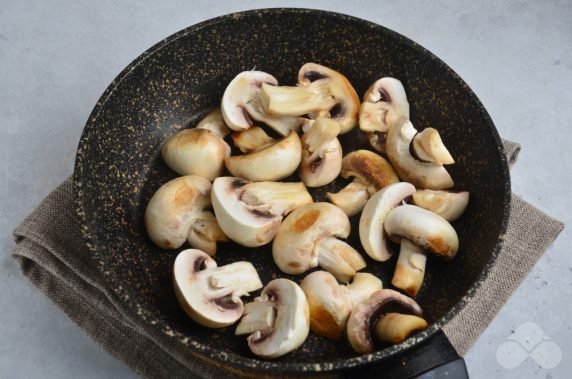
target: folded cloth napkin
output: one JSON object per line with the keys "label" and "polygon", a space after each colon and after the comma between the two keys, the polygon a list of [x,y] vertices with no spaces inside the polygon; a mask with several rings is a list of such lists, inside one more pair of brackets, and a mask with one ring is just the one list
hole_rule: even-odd
{"label": "folded cloth napkin", "polygon": [[[160,378],[195,377],[229,377],[229,373],[214,364],[194,355],[180,343],[147,327],[136,314],[132,314],[119,305],[100,272],[93,263],[90,253],[80,235],[78,216],[74,212],[72,182],[69,178],[46,198],[14,231],[16,245],[12,253],[23,273],[33,284],[56,304],[90,336],[113,355],[124,362],[142,377]],[[458,315],[442,328],[457,351],[461,356],[467,351],[562,230],[564,225],[513,194],[511,205],[511,215],[500,253],[487,278],[478,289],[476,294]],[[518,144],[505,141],[504,147],[510,166],[516,161],[520,148]]]}

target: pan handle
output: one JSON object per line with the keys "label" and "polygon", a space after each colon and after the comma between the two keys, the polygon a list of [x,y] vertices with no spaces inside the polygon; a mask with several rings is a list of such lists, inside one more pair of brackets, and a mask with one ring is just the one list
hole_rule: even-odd
{"label": "pan handle", "polygon": [[424,379],[448,377],[449,378],[468,379],[468,375],[464,359],[457,354],[446,335],[440,330],[427,340],[399,355],[359,369],[352,369],[344,372],[342,376],[362,379],[371,377],[392,379],[413,378]]}

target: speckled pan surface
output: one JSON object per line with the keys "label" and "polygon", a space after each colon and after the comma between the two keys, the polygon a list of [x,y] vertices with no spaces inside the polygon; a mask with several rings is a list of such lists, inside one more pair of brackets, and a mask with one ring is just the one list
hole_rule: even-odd
{"label": "speckled pan surface", "polygon": [[[326,370],[363,365],[403,351],[413,344],[430,336],[459,311],[486,274],[498,251],[509,213],[510,179],[499,136],[485,109],[467,85],[443,62],[411,40],[378,25],[348,16],[321,11],[294,9],[269,9],[227,15],[192,26],[160,42],[131,63],[111,84],[97,103],[87,123],[78,147],[74,179],[77,211],[82,219],[82,230],[98,266],[119,299],[151,328],[157,328],[188,347],[193,352],[236,368],[286,372]],[[438,129],[457,162],[450,170],[458,189],[471,191],[471,202],[464,216],[454,224],[459,234],[461,249],[454,261],[444,263],[430,258],[425,282],[417,299],[432,327],[404,343],[358,358],[345,342],[335,343],[312,334],[300,349],[277,360],[269,361],[260,360],[249,352],[245,337],[234,337],[234,326],[217,331],[199,327],[185,316],[177,304],[171,282],[172,265],[178,251],[164,251],[154,246],[146,235],[142,217],[148,201],[156,189],[176,175],[160,159],[160,148],[165,139],[180,129],[194,126],[200,117],[219,104],[226,85],[237,73],[254,68],[271,73],[283,84],[294,84],[299,66],[311,60],[345,73],[361,97],[369,85],[381,76],[394,76],[403,82],[410,102],[412,123],[419,129],[431,126]],[[283,275],[272,261],[270,246],[253,249],[227,244],[220,245],[216,260],[221,265],[238,260],[247,260],[254,263],[264,283]],[[395,257],[384,265],[369,260],[366,271],[378,274],[388,288],[396,261]],[[368,146],[356,129],[342,138],[344,153]],[[324,199],[325,192],[341,188],[345,183],[341,181],[312,192],[316,201]],[[353,218],[349,242],[361,250],[357,230],[359,216]],[[302,277],[289,277],[299,283]]]}

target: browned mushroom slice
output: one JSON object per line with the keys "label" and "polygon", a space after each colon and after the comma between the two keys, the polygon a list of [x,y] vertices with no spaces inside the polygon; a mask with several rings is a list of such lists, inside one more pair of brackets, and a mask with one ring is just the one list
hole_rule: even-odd
{"label": "browned mushroom slice", "polygon": [[231,137],[235,146],[239,148],[243,153],[248,153],[260,150],[276,142],[275,140],[267,134],[266,134],[262,128],[256,126],[240,132],[233,133]]}
{"label": "browned mushroom slice", "polygon": [[251,263],[242,261],[219,267],[214,260],[201,250],[189,249],[181,252],[175,260],[173,272],[173,280],[176,296],[184,311],[196,322],[206,327],[219,328],[227,326],[237,321],[243,315],[244,305],[239,298],[262,287],[262,284],[255,269]]}
{"label": "browned mushroom slice", "polygon": [[401,242],[399,255],[392,281],[392,285],[404,291],[411,296],[416,296],[424,280],[427,257],[422,248],[417,246],[408,240],[403,238]]}
{"label": "browned mushroom slice", "polygon": [[422,316],[422,311],[419,305],[412,299],[396,291],[388,289],[383,289],[372,294],[369,299],[364,302],[357,305],[352,311],[347,324],[347,337],[353,349],[360,354],[364,354],[373,352],[375,348],[372,332],[380,319],[388,313],[387,309],[399,308],[401,313],[412,314],[418,316]]}
{"label": "browned mushroom slice", "polygon": [[450,222],[454,221],[460,217],[467,207],[469,200],[469,192],[464,191],[462,192],[437,191],[431,190],[421,190],[413,194],[413,203],[416,205],[433,212],[439,215]]}
{"label": "browned mushroom slice", "polygon": [[455,163],[453,158],[445,146],[438,131],[433,128],[427,128],[414,136],[412,149],[417,158],[422,161],[438,164],[451,164]]}
{"label": "browned mushroom slice", "polygon": [[374,333],[377,340],[388,343],[395,344],[403,341],[416,332],[428,328],[428,323],[423,318],[413,315],[394,313],[387,313],[376,323]]}

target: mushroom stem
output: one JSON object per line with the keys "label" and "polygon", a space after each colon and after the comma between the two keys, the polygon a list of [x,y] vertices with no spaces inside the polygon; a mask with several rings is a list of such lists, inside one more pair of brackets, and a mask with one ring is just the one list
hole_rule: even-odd
{"label": "mushroom stem", "polygon": [[350,217],[355,215],[362,211],[370,195],[367,186],[354,181],[335,194],[328,192],[326,196],[330,202],[337,206],[341,209]]}
{"label": "mushroom stem", "polygon": [[416,134],[412,142],[414,152],[420,160],[437,164],[454,164],[455,162],[449,151],[448,151],[443,142],[438,131],[433,128],[427,128]]}
{"label": "mushroom stem", "polygon": [[204,211],[196,218],[191,227],[187,236],[187,240],[192,247],[203,251],[212,256],[216,255],[217,242],[228,242],[229,240],[227,236],[222,231],[213,213],[209,211]]}
{"label": "mushroom stem", "polygon": [[422,248],[418,247],[407,239],[402,239],[401,243],[399,256],[391,284],[404,291],[411,296],[416,296],[423,282],[425,273],[426,262],[427,258]]}
{"label": "mushroom stem", "polygon": [[383,288],[382,281],[374,275],[367,273],[358,272],[354,276],[351,283],[347,285],[347,289],[349,293],[352,303],[354,307],[359,304],[368,299],[371,294]]}
{"label": "mushroom stem", "polygon": [[276,86],[266,83],[262,84],[259,97],[262,107],[267,114],[275,116],[300,116],[317,111],[328,110],[334,106],[339,100],[331,92],[331,86],[329,81],[320,81],[318,80],[305,87],[293,86]]}
{"label": "mushroom stem", "polygon": [[[289,213],[298,207],[305,204],[311,203],[312,199],[303,183],[299,182],[295,183],[291,182],[252,182],[244,186],[244,191],[239,199],[244,202],[256,210],[256,209],[267,212],[274,215],[284,215]],[[260,205],[264,209],[255,208]]]}
{"label": "mushroom stem", "polygon": [[333,237],[329,237],[317,242],[317,265],[334,275],[338,281],[346,283],[349,282],[356,272],[366,267],[366,263],[362,256],[358,252],[345,242]]}
{"label": "mushroom stem", "polygon": [[428,327],[428,323],[422,318],[417,316],[397,313],[387,313],[376,323],[374,333],[375,337],[381,342],[386,342],[394,344],[401,342],[417,331],[425,329]]}
{"label": "mushroom stem", "polygon": [[334,120],[323,117],[318,117],[309,130],[306,131],[302,137],[302,143],[305,149],[306,149],[311,153],[307,159],[308,161],[312,162],[317,160],[323,158],[330,148],[329,144],[336,138],[340,131],[340,124]]}
{"label": "mushroom stem", "polygon": [[276,316],[276,311],[270,301],[254,301],[246,304],[243,316],[235,331],[235,335],[241,335],[250,334],[259,331],[262,333],[266,333],[271,330],[275,322]]}
{"label": "mushroom stem", "polygon": [[237,147],[244,153],[254,152],[263,149],[268,146],[275,142],[275,140],[266,134],[266,133],[262,128],[258,127],[251,127],[251,128],[237,133],[233,133],[231,137],[233,141],[235,146]]}
{"label": "mushroom stem", "polygon": [[240,261],[213,269],[205,273],[208,277],[208,281],[209,287],[213,290],[208,292],[209,299],[218,299],[230,295],[233,302],[238,302],[241,296],[247,295],[250,292],[262,288],[262,284],[254,267],[248,262]]}

